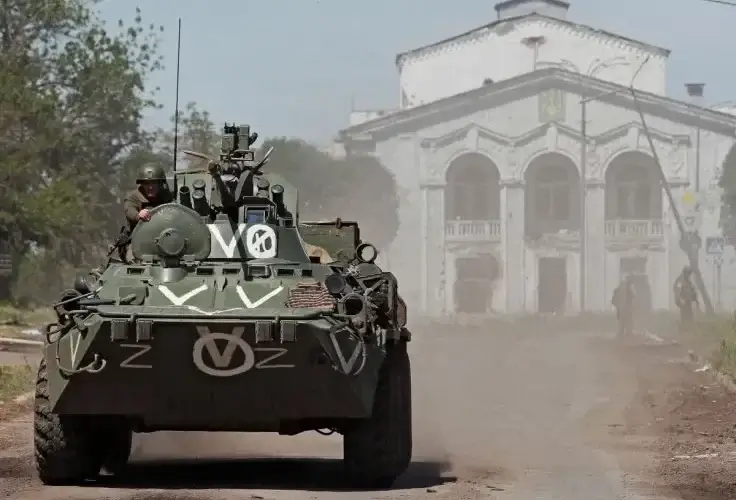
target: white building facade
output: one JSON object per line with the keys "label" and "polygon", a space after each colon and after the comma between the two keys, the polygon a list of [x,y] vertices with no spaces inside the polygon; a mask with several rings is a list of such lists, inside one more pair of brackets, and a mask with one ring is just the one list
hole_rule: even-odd
{"label": "white building facade", "polygon": [[[570,22],[567,18],[568,4],[560,0],[509,0],[496,6],[498,20],[465,34],[399,55],[396,62],[400,73],[400,110],[354,116],[339,138],[347,154],[374,154],[395,174],[401,198],[399,234],[386,253],[406,301],[427,315],[599,311],[609,310],[612,293],[624,274],[633,274],[653,310],[674,308],[671,285],[688,260],[679,245],[680,237],[639,112],[643,114],[666,180],[678,204],[695,184],[713,186],[734,144],[735,116],[666,97],[667,50]],[[707,227],[717,227],[717,210],[702,221]],[[705,282],[714,279],[704,261]]]}

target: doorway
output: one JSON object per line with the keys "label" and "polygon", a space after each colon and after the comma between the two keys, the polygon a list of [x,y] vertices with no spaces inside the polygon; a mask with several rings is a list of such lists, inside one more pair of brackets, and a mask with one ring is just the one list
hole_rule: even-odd
{"label": "doorway", "polygon": [[565,257],[543,257],[538,259],[538,309],[540,313],[564,313],[567,294],[567,263]]}
{"label": "doorway", "polygon": [[491,310],[494,289],[500,273],[498,262],[493,254],[483,254],[471,257],[463,257],[455,259],[456,277],[454,285],[454,301],[455,311],[459,313],[476,314],[484,314]]}
{"label": "doorway", "polygon": [[626,276],[630,276],[636,300],[635,301],[638,312],[650,312],[652,309],[652,298],[651,285],[646,271],[647,257],[622,257],[620,260],[620,280],[623,280]]}

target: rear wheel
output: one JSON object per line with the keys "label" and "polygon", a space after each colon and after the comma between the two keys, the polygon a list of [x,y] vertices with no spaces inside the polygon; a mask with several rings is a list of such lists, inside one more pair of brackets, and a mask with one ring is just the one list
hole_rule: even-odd
{"label": "rear wheel", "polygon": [[63,416],[54,414],[51,410],[48,388],[48,377],[46,363],[42,359],[38,371],[34,408],[34,442],[36,465],[39,477],[44,484],[54,485],[61,484],[73,484],[97,477],[101,465],[98,453],[95,453],[95,434],[89,417]]}
{"label": "rear wheel", "polygon": [[381,368],[371,417],[346,430],[344,434],[344,462],[348,479],[352,486],[360,488],[381,488],[390,487],[399,476],[408,468],[412,454],[411,370],[406,341],[402,340],[387,346],[386,357]]}

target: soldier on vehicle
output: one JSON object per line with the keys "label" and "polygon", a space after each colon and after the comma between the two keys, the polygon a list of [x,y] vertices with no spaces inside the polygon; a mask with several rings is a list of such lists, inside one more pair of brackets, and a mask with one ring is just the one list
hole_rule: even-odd
{"label": "soldier on vehicle", "polygon": [[625,335],[633,333],[633,318],[635,293],[631,276],[626,276],[620,283],[613,293],[612,304],[615,307],[618,325],[618,335]]}
{"label": "soldier on vehicle", "polygon": [[677,306],[680,310],[680,324],[681,328],[689,327],[692,323],[694,318],[693,311],[693,304],[699,307],[697,290],[691,280],[692,270],[689,266],[685,266],[680,276],[676,280],[673,287],[675,301]]}
{"label": "soldier on vehicle", "polygon": [[[140,221],[148,221],[151,217],[150,209],[175,200],[167,185],[165,171],[161,166],[146,163],[140,170],[136,179],[137,188],[127,193],[123,205],[125,216],[128,224],[127,237],[129,237],[133,230]],[[130,246],[126,245],[126,258],[128,262],[132,261]]]}
{"label": "soldier on vehicle", "polygon": [[138,188],[128,192],[124,201],[124,211],[131,233],[139,221],[146,221],[150,220],[151,214],[149,209],[173,201],[173,196],[166,183],[166,176],[163,168],[156,165],[148,164],[143,166],[140,170],[136,181]]}

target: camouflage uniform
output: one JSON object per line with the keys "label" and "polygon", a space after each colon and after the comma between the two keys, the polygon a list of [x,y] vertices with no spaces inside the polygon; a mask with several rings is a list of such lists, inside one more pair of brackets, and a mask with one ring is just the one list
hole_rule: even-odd
{"label": "camouflage uniform", "polygon": [[323,264],[334,262],[334,260],[324,248],[318,246],[310,245],[309,243],[305,243],[306,248],[309,258],[317,257],[320,259],[320,263]]}
{"label": "camouflage uniform", "polygon": [[[166,183],[166,178],[164,170],[159,166],[149,164],[142,167],[136,180],[139,187],[127,193],[123,203],[124,212],[128,225],[128,235],[132,234],[133,230],[139,222],[139,214],[141,210],[154,208],[154,207],[174,201],[174,197]],[[141,184],[155,182],[160,186],[156,198],[150,199],[142,192]],[[133,258],[130,245],[127,245],[126,254],[126,260],[130,262]]]}
{"label": "camouflage uniform", "polygon": [[694,319],[693,308],[693,304],[698,305],[698,296],[695,287],[690,278],[692,271],[689,266],[685,266],[681,274],[677,279],[673,287],[676,305],[680,310],[680,324],[681,330],[690,326]]}
{"label": "camouflage uniform", "polygon": [[616,309],[618,328],[618,335],[633,334],[633,323],[634,303],[635,295],[632,282],[630,277],[626,277],[615,290],[612,299],[612,303]]}

